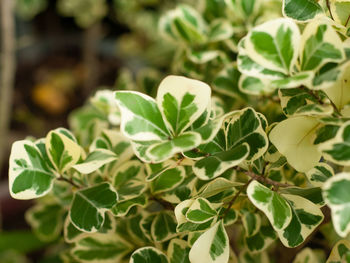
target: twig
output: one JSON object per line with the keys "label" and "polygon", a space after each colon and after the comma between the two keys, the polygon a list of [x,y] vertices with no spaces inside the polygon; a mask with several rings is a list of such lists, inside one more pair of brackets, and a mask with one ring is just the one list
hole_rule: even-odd
{"label": "twig", "polygon": [[254,179],[250,179],[246,184],[242,186],[239,190],[233,197],[228,204],[228,206],[225,211],[223,215],[222,214],[221,219],[223,219],[228,215],[229,211],[234,203],[242,192],[244,191],[253,180]]}
{"label": "twig", "polygon": [[66,182],[79,189],[80,188],[82,187],[77,184],[71,179],[66,178],[62,176],[61,176],[57,178],[57,180]]}
{"label": "twig", "polygon": [[244,173],[253,179],[258,181],[272,185],[278,189],[280,187],[291,187],[292,185],[285,183],[281,183],[270,179],[266,177],[261,176],[249,171],[245,171]]}
{"label": "twig", "polygon": [[0,2],[1,36],[1,43],[2,49],[0,71],[1,74],[0,79],[0,145],[0,171],[1,171],[6,150],[6,144],[8,136],[8,131],[10,122],[11,110],[13,94],[13,88],[16,63],[15,58],[15,33],[14,10],[14,0],[3,0]]}
{"label": "twig", "polygon": [[332,12],[330,6],[329,0],[326,0],[326,4],[330,14],[332,20],[334,20],[334,18],[332,14]]}

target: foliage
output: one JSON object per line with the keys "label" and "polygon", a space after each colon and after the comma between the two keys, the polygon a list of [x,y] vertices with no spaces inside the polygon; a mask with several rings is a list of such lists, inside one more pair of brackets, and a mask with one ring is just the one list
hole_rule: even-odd
{"label": "foliage", "polygon": [[[279,241],[287,248],[308,246],[315,234],[329,238],[331,246],[335,245],[327,262],[344,262],[349,259],[350,208],[350,147],[350,113],[349,109],[350,45],[348,34],[350,11],[350,1],[285,0],[281,2],[264,0],[206,0],[196,9],[189,0],[187,4],[179,4],[162,15],[158,22],[160,34],[174,52],[168,59],[167,73],[173,74],[162,79],[162,73],[156,70],[143,70],[135,82],[126,70],[120,76],[115,91],[98,91],[88,104],[70,116],[71,131],[61,128],[51,131],[44,138],[14,142],[10,158],[9,183],[11,196],[18,199],[42,198],[26,214],[27,220],[40,240],[61,242],[59,238],[63,232],[66,245],[61,255],[63,262],[192,262],[224,263],[231,262],[274,262],[273,252]],[[294,257],[294,262],[325,262],[324,252],[306,247]],[[328,210],[331,215],[333,227],[329,221]]]}

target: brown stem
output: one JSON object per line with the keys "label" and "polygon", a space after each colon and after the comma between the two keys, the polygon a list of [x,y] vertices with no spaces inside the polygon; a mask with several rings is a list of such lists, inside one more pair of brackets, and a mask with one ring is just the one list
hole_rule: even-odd
{"label": "brown stem", "polygon": [[258,181],[261,182],[269,184],[274,186],[277,189],[273,189],[276,190],[280,187],[291,187],[292,185],[285,183],[281,183],[270,179],[266,177],[261,176],[249,171],[244,172],[244,173],[253,179]]}
{"label": "brown stem", "polygon": [[2,167],[5,153],[7,148],[6,146],[8,135],[8,131],[10,123],[11,110],[13,94],[13,89],[16,63],[15,56],[15,49],[16,45],[15,34],[14,5],[14,0],[2,0],[0,2],[1,36],[0,35],[2,51],[0,70],[0,133],[0,172]]}
{"label": "brown stem", "polygon": [[329,0],[326,0],[326,4],[330,14],[331,19],[334,20],[334,18],[330,7],[330,3]]}
{"label": "brown stem", "polygon": [[246,184],[242,186],[239,190],[233,197],[228,204],[228,205],[224,213],[221,217],[221,219],[223,219],[228,215],[229,211],[234,203],[242,192],[247,188],[251,181],[253,181],[253,179],[250,179]]}
{"label": "brown stem", "polygon": [[80,188],[82,187],[77,184],[71,179],[66,178],[62,176],[61,176],[57,178],[57,180],[66,182],[79,189]]}

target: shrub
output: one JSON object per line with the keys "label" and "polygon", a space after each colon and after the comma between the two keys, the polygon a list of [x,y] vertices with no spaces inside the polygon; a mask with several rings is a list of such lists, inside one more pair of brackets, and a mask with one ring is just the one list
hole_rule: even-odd
{"label": "shrub", "polygon": [[[40,238],[47,241],[56,240],[63,233],[67,248],[61,255],[66,262],[166,262],[170,263],[281,262],[277,257],[278,239],[287,248],[298,248],[294,262],[324,262],[327,250],[319,251],[315,245],[308,247],[317,235],[321,236],[329,246],[335,246],[326,262],[344,262],[349,259],[350,244],[347,237],[350,231],[350,173],[346,171],[350,165],[349,113],[350,43],[348,37],[350,1],[314,1],[284,0],[282,7],[278,1],[241,0],[208,1],[200,12],[188,5],[180,5],[162,16],[159,22],[160,34],[174,45],[177,51],[169,70],[172,74],[161,81],[155,98],[135,90],[99,91],[87,105],[74,113],[70,119],[72,131],[62,128],[50,131],[44,139],[16,141],[12,146],[9,175],[11,197],[19,199],[41,198],[26,214],[27,220]],[[139,81],[139,88],[150,93],[159,79],[148,74],[148,81]],[[135,83],[129,78],[123,87],[136,87]],[[278,17],[282,9],[285,18]]]}

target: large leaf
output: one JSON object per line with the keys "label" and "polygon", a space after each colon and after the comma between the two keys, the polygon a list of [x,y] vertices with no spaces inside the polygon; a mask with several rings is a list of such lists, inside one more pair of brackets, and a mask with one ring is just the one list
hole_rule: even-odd
{"label": "large leaf", "polygon": [[319,1],[315,0],[284,0],[283,3],[283,14],[286,16],[296,20],[305,22],[310,20],[314,18],[319,14],[323,13],[323,10],[321,6],[317,3]]}
{"label": "large leaf", "polygon": [[308,23],[303,33],[301,41],[300,58],[301,56],[301,70],[305,71],[308,70],[313,70],[317,71],[319,69],[324,65],[329,62],[340,62],[345,59],[345,56],[343,44],[340,38],[335,31],[331,25],[324,23],[316,22]]}
{"label": "large leaf", "polygon": [[53,179],[55,178],[55,174],[49,168],[49,166],[40,152],[39,148],[32,142],[28,140],[16,141],[12,146],[9,164],[9,187],[11,196],[16,199],[28,199],[37,198],[46,194],[52,189],[53,183]]}
{"label": "large leaf", "polygon": [[116,94],[116,98],[122,115],[121,124],[121,130],[125,136],[133,140],[141,141],[160,140],[165,140],[169,137],[169,133],[166,127],[161,114],[154,99],[141,93],[132,91],[118,91]]}
{"label": "large leaf", "polygon": [[346,237],[349,232],[350,234],[350,194],[349,190],[350,184],[350,173],[340,173],[330,179],[324,184],[323,191],[323,195],[326,203],[331,209],[332,219],[334,228],[338,234],[342,237]]}
{"label": "large leaf", "polygon": [[175,136],[180,134],[197,120],[207,108],[207,107],[210,102],[211,90],[209,86],[203,82],[179,76],[169,76],[162,80],[159,86],[156,100],[159,108],[168,127]]}
{"label": "large leaf", "polygon": [[318,151],[318,147],[312,143],[317,129],[320,125],[317,119],[311,117],[299,116],[298,117],[290,118],[279,123],[273,128],[269,135],[271,142],[275,145],[279,152],[285,156],[289,164],[298,171],[303,172],[307,172],[313,168],[319,161],[321,157],[321,153]]}
{"label": "large leaf", "polygon": [[46,138],[46,150],[49,157],[52,163],[57,171],[62,174],[78,162],[81,156],[82,150],[80,146],[77,143],[74,137],[65,129],[59,128],[49,132]]}
{"label": "large leaf", "polygon": [[142,247],[144,248],[140,248],[133,252],[130,259],[129,263],[169,263],[169,262],[165,254],[159,250],[153,247]]}
{"label": "large leaf", "polygon": [[282,230],[277,231],[280,239],[285,246],[290,247],[295,247],[299,245],[305,241],[307,237],[311,235],[311,234],[322,221],[324,217],[319,207],[313,203],[306,199],[299,196],[293,195],[283,195],[289,204],[291,208],[292,214],[292,218],[288,226]]}
{"label": "large leaf", "polygon": [[247,55],[257,63],[265,67],[270,70],[277,71],[286,74],[290,74],[297,59],[299,50],[300,34],[298,26],[290,19],[281,18],[266,22],[263,24],[256,27],[250,31],[246,38],[245,44]]}
{"label": "large leaf", "polygon": [[247,189],[247,194],[251,202],[265,214],[271,223],[273,227],[276,231],[286,228],[289,224],[292,218],[292,212],[290,207],[287,201],[277,193],[273,191],[256,181],[252,181],[249,185]]}
{"label": "large leaf", "polygon": [[191,263],[219,263],[228,262],[230,246],[228,237],[223,224],[223,221],[219,221],[213,226],[199,237],[193,245],[191,249],[189,254],[189,258]]}
{"label": "large leaf", "polygon": [[99,233],[95,233],[95,234],[84,238],[78,241],[72,251],[73,257],[80,262],[96,262],[113,263],[118,262],[127,254],[131,252],[132,246],[118,235],[110,233],[105,234]]}
{"label": "large leaf", "polygon": [[117,201],[118,196],[114,189],[113,190],[109,183],[101,183],[101,184],[90,187],[76,192],[73,199],[72,204],[70,211],[70,218],[75,227],[82,231],[89,232],[96,232],[102,225],[104,221],[105,217],[105,212],[113,207]]}

